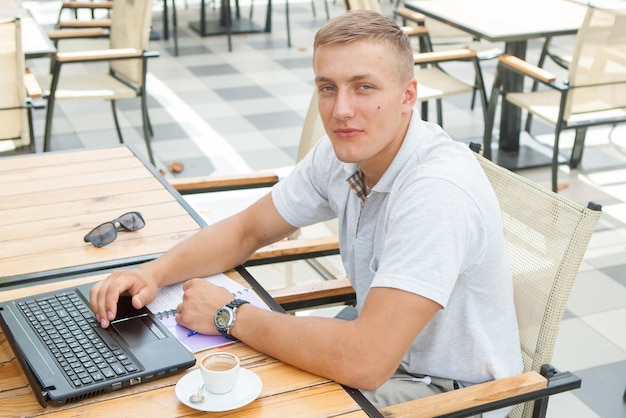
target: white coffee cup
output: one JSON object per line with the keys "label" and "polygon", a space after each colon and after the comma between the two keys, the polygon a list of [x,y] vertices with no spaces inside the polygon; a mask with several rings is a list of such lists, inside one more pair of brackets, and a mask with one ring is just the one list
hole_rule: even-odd
{"label": "white coffee cup", "polygon": [[208,354],[201,360],[200,367],[205,389],[210,392],[216,394],[224,394],[230,392],[235,386],[238,378],[240,366],[240,362],[238,357],[228,352],[217,352]]}

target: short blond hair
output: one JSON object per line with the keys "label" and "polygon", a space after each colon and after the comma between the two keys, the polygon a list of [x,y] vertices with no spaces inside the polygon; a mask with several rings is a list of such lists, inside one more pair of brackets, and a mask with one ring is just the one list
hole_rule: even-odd
{"label": "short blond hair", "polygon": [[413,50],[409,39],[396,22],[376,12],[368,10],[352,10],[342,15],[334,18],[327,22],[316,34],[314,40],[314,54],[320,46],[338,44],[347,44],[358,41],[365,40],[382,43],[388,47],[397,60],[399,73],[402,82],[409,80],[414,74]]}

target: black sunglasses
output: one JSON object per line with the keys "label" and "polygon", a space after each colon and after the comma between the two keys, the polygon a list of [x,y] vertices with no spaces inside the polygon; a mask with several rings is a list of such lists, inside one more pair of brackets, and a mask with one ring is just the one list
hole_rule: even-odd
{"label": "black sunglasses", "polygon": [[103,247],[113,242],[117,237],[117,232],[122,230],[131,231],[136,231],[143,228],[145,226],[145,222],[142,216],[139,212],[128,212],[113,220],[104,223],[91,230],[84,238],[84,242],[91,242],[96,247]]}

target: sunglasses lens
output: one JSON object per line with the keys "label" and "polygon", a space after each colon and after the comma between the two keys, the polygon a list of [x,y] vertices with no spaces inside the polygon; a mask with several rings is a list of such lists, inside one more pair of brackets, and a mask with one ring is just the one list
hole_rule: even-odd
{"label": "sunglasses lens", "polygon": [[94,246],[98,247],[102,247],[107,245],[111,243],[116,239],[117,235],[116,226],[112,223],[105,223],[95,228],[87,235],[86,240],[90,241]]}
{"label": "sunglasses lens", "polygon": [[121,226],[130,231],[135,231],[140,229],[144,227],[145,223],[143,219],[139,213],[135,212],[131,212],[124,214],[118,218]]}

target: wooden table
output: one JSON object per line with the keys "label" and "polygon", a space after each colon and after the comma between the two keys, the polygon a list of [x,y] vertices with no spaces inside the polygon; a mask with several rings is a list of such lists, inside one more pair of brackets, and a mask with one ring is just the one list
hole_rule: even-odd
{"label": "wooden table", "polygon": [[[237,410],[203,415],[214,417],[246,416],[251,417],[347,417],[368,417],[363,408],[372,407],[366,400],[362,408],[344,387],[330,380],[313,375],[283,363],[258,352],[241,342],[218,350],[230,351],[240,357],[243,366],[255,372],[262,379],[263,387],[258,399]],[[2,374],[0,381],[0,416],[76,416],[171,417],[187,416],[198,412],[178,401],[173,387],[183,374],[176,375],[60,407],[42,408],[32,393],[25,376],[4,335],[0,333],[0,370]],[[107,274],[100,274],[61,282],[57,282],[0,292],[0,301],[4,301],[103,279]],[[242,278],[235,272],[228,272],[230,277],[241,282]],[[195,354],[198,360],[206,354],[208,350]],[[374,410],[369,414],[382,416]]]}
{"label": "wooden table", "polygon": [[[0,287],[53,278],[73,273],[80,273],[134,264],[154,258],[197,231],[206,224],[202,219],[143,157],[128,145],[110,148],[79,150],[0,158]],[[119,232],[117,239],[106,247],[98,248],[83,241],[84,235],[99,224],[114,219],[127,211],[140,211],[146,222],[145,228],[134,232]]]}
{"label": "wooden table", "polygon": [[[587,8],[580,2],[571,0],[407,0],[406,7],[491,42],[505,42],[505,52],[525,59],[528,40],[532,39],[571,34],[575,34],[582,23]],[[526,147],[520,147],[521,109],[511,105],[505,101],[502,105],[501,112],[499,151],[494,152],[494,160],[500,165],[513,169],[551,165],[551,156],[535,153]],[[515,74],[508,74],[504,82],[505,91],[523,91],[523,76]]]}
{"label": "wooden table", "polygon": [[48,37],[43,29],[35,20],[31,15],[30,11],[22,6],[19,0],[0,0],[0,19],[13,18],[20,15],[22,30],[22,49],[27,59],[52,56],[56,53],[56,49],[51,41]]}

